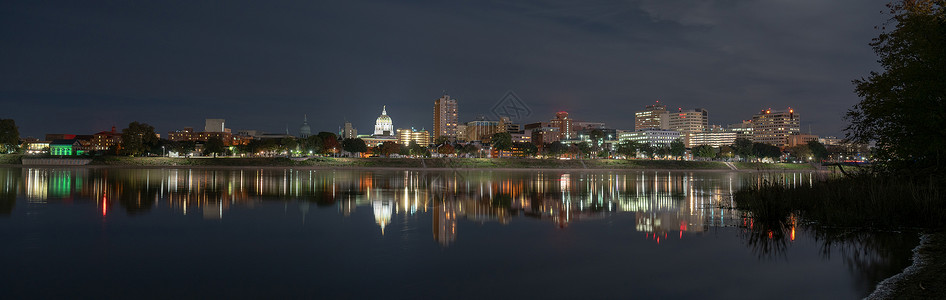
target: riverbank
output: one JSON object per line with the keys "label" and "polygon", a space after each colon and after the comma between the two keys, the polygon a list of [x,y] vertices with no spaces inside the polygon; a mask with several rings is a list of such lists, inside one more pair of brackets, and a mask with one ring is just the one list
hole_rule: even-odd
{"label": "riverbank", "polygon": [[913,264],[907,268],[901,273],[889,278],[878,284],[876,290],[866,299],[933,299],[942,297],[946,292],[946,258],[944,254],[946,250],[946,233],[938,232],[939,233],[924,234],[919,245],[914,249]]}
{"label": "riverbank", "polygon": [[881,282],[869,299],[922,299],[942,297],[946,292],[946,235],[942,231],[946,226],[946,204],[941,197],[945,185],[942,178],[931,176],[927,178],[912,178],[888,175],[861,175],[853,177],[836,177],[806,185],[788,185],[777,179],[762,181],[757,184],[744,186],[733,194],[736,208],[748,212],[757,226],[768,232],[777,232],[793,222],[795,216],[799,216],[802,222],[816,224],[814,230],[824,232],[825,242],[848,240],[855,243],[860,242],[854,235],[830,235],[831,228],[845,228],[869,231],[880,230],[922,229],[932,233],[924,235],[919,245],[914,249],[913,264],[901,273]]}
{"label": "riverbank", "polygon": [[[569,160],[522,158],[346,158],[317,157],[305,159],[293,159],[281,157],[271,158],[178,158],[156,157],[107,157],[93,157],[90,166],[129,167],[300,167],[323,168],[390,168],[413,169],[599,169],[603,170],[616,169],[641,170],[733,170],[723,162],[709,161],[641,160],[596,159],[590,160]],[[731,164],[739,170],[746,171],[773,171],[816,170],[810,164],[765,163],[747,163],[737,162]],[[0,165],[20,165],[20,156],[4,155],[0,157]]]}

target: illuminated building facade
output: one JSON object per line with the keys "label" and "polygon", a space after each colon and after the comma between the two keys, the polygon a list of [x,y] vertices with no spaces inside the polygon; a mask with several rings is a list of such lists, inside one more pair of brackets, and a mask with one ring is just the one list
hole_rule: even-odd
{"label": "illuminated building facade", "polygon": [[225,119],[205,119],[205,127],[204,132],[224,132],[226,131],[225,126]]}
{"label": "illuminated building facade", "polygon": [[788,136],[787,141],[787,146],[792,147],[798,145],[805,145],[809,142],[814,141],[819,141],[819,136],[811,134],[797,133]]}
{"label": "illuminated building facade", "polygon": [[786,110],[770,110],[772,109],[763,110],[759,113],[753,116],[752,122],[753,128],[753,142],[764,143],[780,147],[784,147],[788,145],[788,137],[792,135],[800,133],[800,126],[799,115],[790,108]]}
{"label": "illuminated building facade", "polygon": [[645,130],[628,132],[621,132],[619,135],[619,143],[628,140],[643,144],[648,144],[657,147],[669,147],[674,140],[681,138],[680,132],[670,130],[652,129]]}
{"label": "illuminated building facade", "polygon": [[391,118],[387,115],[386,110],[386,106],[384,106],[381,114],[376,120],[374,135],[376,137],[393,137],[395,133],[393,126],[393,122]]}
{"label": "illuminated building facade", "polygon": [[714,147],[718,147],[726,145],[732,145],[737,137],[737,133],[732,131],[717,127],[715,128],[711,128],[705,131],[693,133],[689,134],[689,143],[687,147],[694,147],[702,145],[708,145]]}
{"label": "illuminated building facade", "polygon": [[427,130],[422,130],[418,131],[412,128],[410,129],[397,129],[397,143],[404,145],[409,145],[412,141],[417,143],[418,145],[425,146],[429,145],[431,142],[430,134]]}
{"label": "illuminated building facade", "polygon": [[573,127],[573,120],[569,117],[569,113],[565,111],[557,112],[554,119],[550,120],[550,126],[559,128],[560,140],[572,139],[575,135],[575,131]]}
{"label": "illuminated building facade", "polygon": [[737,134],[737,138],[742,138],[752,140],[752,120],[744,120],[741,122],[728,125],[727,128],[728,130]]}
{"label": "illuminated building facade", "polygon": [[478,120],[467,122],[465,130],[467,141],[478,141],[489,142],[495,133],[504,132],[505,130],[500,121],[487,120],[481,116]]}
{"label": "illuminated building facade", "polygon": [[63,139],[50,142],[49,147],[49,154],[56,156],[67,156],[80,155],[85,153],[81,150],[81,146],[80,142],[76,139]]}
{"label": "illuminated building facade", "polygon": [[645,109],[641,111],[635,112],[635,131],[639,131],[649,129],[669,129],[665,115],[667,111],[665,105],[660,105],[658,100],[657,104],[645,106]]}
{"label": "illuminated building facade", "polygon": [[357,129],[353,128],[352,124],[351,123],[346,121],[340,135],[342,139],[352,139],[357,138],[358,134],[357,133]]}
{"label": "illuminated building facade", "polygon": [[185,129],[168,132],[168,141],[185,142],[189,141],[196,142],[205,142],[210,139],[215,138],[221,139],[226,146],[237,145],[245,145],[254,139],[252,136],[244,135],[234,135],[229,132],[194,132],[193,128],[189,127],[183,128]]}
{"label": "illuminated building facade", "polygon": [[433,135],[434,139],[441,137],[441,136],[446,137],[450,141],[455,141],[458,135],[457,131],[458,121],[458,112],[457,99],[451,99],[449,95],[445,94],[443,96],[435,100],[433,116]]}
{"label": "illuminated building facade", "polygon": [[691,138],[693,134],[702,132],[708,128],[708,112],[704,109],[700,108],[683,110],[682,108],[675,112],[669,112],[664,114],[661,118],[666,118],[667,128],[681,133],[681,137],[686,147],[692,147]]}
{"label": "illuminated building facade", "polygon": [[107,150],[113,147],[118,147],[121,143],[121,133],[117,132],[116,128],[113,126],[110,131],[105,131],[99,132],[93,135],[91,142],[91,150],[102,151]]}

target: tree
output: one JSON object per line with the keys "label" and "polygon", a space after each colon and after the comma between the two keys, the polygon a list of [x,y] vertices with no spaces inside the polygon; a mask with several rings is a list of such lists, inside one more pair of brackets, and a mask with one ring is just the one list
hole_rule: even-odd
{"label": "tree", "polygon": [[578,155],[583,157],[585,154],[590,153],[591,149],[591,146],[586,142],[583,141],[572,145],[577,149],[577,153]]}
{"label": "tree", "polygon": [[404,156],[409,156],[410,154],[410,148],[406,145],[398,144],[398,154]]}
{"label": "tree", "polygon": [[554,141],[554,142],[547,144],[549,145],[545,148],[547,149],[547,153],[552,156],[559,156],[562,154],[566,153],[568,147],[559,141]]}
{"label": "tree", "polygon": [[478,153],[480,149],[476,145],[472,144],[468,144],[464,146],[460,145],[459,144],[456,148],[457,153],[476,156]]}
{"label": "tree", "polygon": [[882,72],[872,72],[865,78],[854,80],[856,94],[863,99],[846,113],[846,118],[851,123],[845,130],[848,140],[859,143],[875,143],[876,164],[887,171],[908,170],[914,171],[923,170],[935,173],[946,172],[946,113],[946,32],[946,3],[941,0],[903,0],[888,5],[892,17],[890,21],[897,23],[892,30],[883,32],[869,44],[878,56]]}
{"label": "tree", "polygon": [[0,119],[0,153],[11,153],[17,151],[19,144],[20,137],[18,129],[13,119]]}
{"label": "tree", "polygon": [[146,123],[140,123],[136,121],[130,123],[127,128],[122,130],[121,153],[125,155],[137,156],[146,154],[153,146],[158,144],[158,138],[155,133],[154,128]]}
{"label": "tree", "polygon": [[412,155],[416,155],[419,156],[424,154],[426,149],[418,144],[416,141],[411,141],[409,145],[410,152]]}
{"label": "tree", "polygon": [[495,133],[492,137],[491,141],[493,149],[501,151],[507,151],[511,150],[513,145],[512,141],[511,136],[508,132],[498,132],[500,133]]}
{"label": "tree", "polygon": [[635,157],[640,146],[636,141],[630,140],[626,140],[617,145],[617,153],[623,155],[627,158],[631,158]]}
{"label": "tree", "polygon": [[204,145],[203,154],[206,155],[211,155],[211,154],[215,157],[219,155],[223,155],[227,151],[226,146],[222,139],[219,137],[210,137]]}
{"label": "tree", "polygon": [[[317,135],[309,135],[305,140],[305,151],[310,151],[315,154],[320,154],[324,152],[323,138]],[[344,144],[343,147],[344,150]]]}
{"label": "tree", "polygon": [[321,138],[323,147],[323,153],[329,154],[337,152],[339,149],[340,145],[339,145],[337,136],[333,133],[329,132],[320,132],[316,135]]}
{"label": "tree", "polygon": [[776,146],[763,143],[752,143],[752,155],[759,158],[770,158],[776,161],[781,155],[781,149]]}
{"label": "tree", "polygon": [[600,129],[594,129],[589,132],[590,141],[591,139],[592,143],[592,149],[596,151],[599,147],[601,142],[604,137],[604,132]]}
{"label": "tree", "polygon": [[524,142],[526,143],[516,143],[514,144],[516,148],[520,149],[522,152],[522,156],[527,157],[533,157],[538,153],[538,149],[534,144],[529,142]]}
{"label": "tree", "polygon": [[283,150],[287,151],[287,156],[292,156],[292,154],[298,151],[299,151],[299,141],[294,137],[286,137],[281,140],[280,145],[281,145]]}
{"label": "tree", "polygon": [[455,152],[455,150],[453,146],[449,144],[442,144],[444,145],[440,145],[437,149],[437,153],[444,155],[448,155],[456,153]]}
{"label": "tree", "polygon": [[753,143],[751,140],[744,138],[737,138],[734,142],[732,146],[734,154],[738,156],[743,160],[745,160],[752,156]]}
{"label": "tree", "polygon": [[800,144],[789,148],[788,147],[787,151],[791,156],[797,160],[808,161],[813,156],[812,152],[807,144]]}
{"label": "tree", "polygon": [[196,143],[193,141],[172,141],[167,144],[167,149],[165,150],[176,152],[180,155],[185,155],[192,152],[196,150]]}
{"label": "tree", "polygon": [[642,154],[648,158],[654,158],[654,156],[658,153],[658,149],[655,146],[648,143],[644,143],[640,145],[639,150]]}
{"label": "tree", "polygon": [[734,151],[732,147],[724,145],[719,148],[719,151],[717,155],[720,159],[721,158],[725,159],[734,157]]}
{"label": "tree", "polygon": [[671,154],[671,148],[668,146],[661,146],[656,148],[656,154],[661,157],[663,157],[665,158]]}
{"label": "tree", "polygon": [[364,140],[357,138],[351,138],[343,140],[342,145],[343,150],[352,153],[356,153],[367,152],[368,148]]}
{"label": "tree", "polygon": [[820,161],[827,159],[828,155],[828,151],[825,146],[821,143],[817,141],[808,141],[807,145],[811,152],[811,153],[815,160]]}
{"label": "tree", "polygon": [[699,145],[699,146],[692,148],[692,152],[695,157],[704,158],[714,158],[716,155],[716,151],[712,146],[708,145]]}
{"label": "tree", "polygon": [[434,141],[434,145],[442,145],[447,143],[449,139],[445,136],[438,136]]}
{"label": "tree", "polygon": [[381,154],[387,157],[389,157],[394,154],[396,154],[400,152],[400,145],[394,142],[389,141],[385,142],[384,142],[379,146]]}
{"label": "tree", "polygon": [[671,156],[678,157],[682,158],[685,154],[686,152],[686,148],[684,142],[680,139],[678,138],[671,142],[669,146],[669,153]]}

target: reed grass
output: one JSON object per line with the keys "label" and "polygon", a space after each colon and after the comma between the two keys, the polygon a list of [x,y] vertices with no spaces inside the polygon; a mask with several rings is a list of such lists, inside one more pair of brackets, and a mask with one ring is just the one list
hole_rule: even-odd
{"label": "reed grass", "polygon": [[826,178],[808,185],[790,186],[782,180],[763,180],[753,183],[747,183],[733,195],[737,208],[748,211],[756,221],[765,223],[782,222],[791,214],[796,214],[806,221],[817,223],[823,226],[833,226],[890,229],[909,227],[942,229],[946,224],[946,199],[942,199],[946,181],[935,176],[921,177],[902,177],[875,175],[859,175],[852,177]]}

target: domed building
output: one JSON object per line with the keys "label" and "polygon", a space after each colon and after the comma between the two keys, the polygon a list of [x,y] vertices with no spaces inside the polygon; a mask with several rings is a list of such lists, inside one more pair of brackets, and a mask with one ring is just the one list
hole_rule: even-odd
{"label": "domed building", "polygon": [[311,128],[307,122],[307,115],[304,115],[304,121],[301,127],[300,128],[300,137],[302,138],[306,138],[311,135]]}
{"label": "domed building", "polygon": [[384,106],[382,112],[381,116],[377,118],[375,127],[374,136],[378,137],[387,136],[394,137],[393,123],[390,117],[386,113],[386,106]]}

